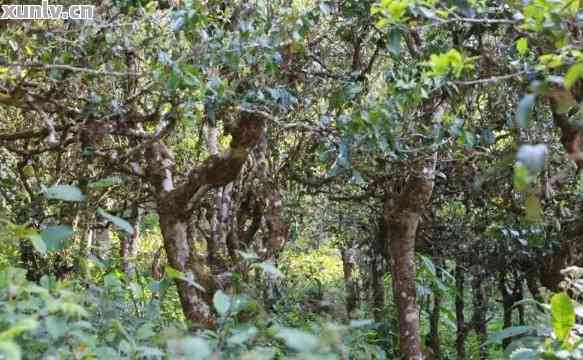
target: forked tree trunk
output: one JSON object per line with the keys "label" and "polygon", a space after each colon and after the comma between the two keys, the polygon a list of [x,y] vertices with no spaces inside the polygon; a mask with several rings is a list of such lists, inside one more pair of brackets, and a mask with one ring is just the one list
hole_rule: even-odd
{"label": "forked tree trunk", "polygon": [[[145,157],[147,161],[146,175],[158,193],[157,208],[162,235],[169,265],[182,273],[184,277],[175,280],[183,312],[187,320],[206,328],[213,328],[216,322],[211,310],[212,296],[217,287],[211,274],[195,259],[194,249],[189,245],[188,223],[195,208],[202,197],[212,188],[224,186],[236,179],[248,157],[250,151],[257,143],[264,129],[264,123],[269,115],[264,113],[241,110],[236,126],[232,127],[230,148],[221,155],[211,156],[199,166],[192,169],[187,175],[185,180],[178,184],[174,183],[174,167],[173,156],[161,140],[150,143],[146,149]],[[205,292],[197,290],[195,282],[205,287]]]}
{"label": "forked tree trunk", "polygon": [[400,195],[395,207],[391,208],[392,200],[388,196],[385,202],[384,220],[386,227],[386,238],[389,242],[394,285],[394,296],[398,311],[400,350],[401,358],[408,360],[423,360],[421,345],[419,318],[419,308],[417,303],[416,286],[415,280],[416,276],[415,261],[415,241],[417,229],[421,216],[432,195],[434,184],[434,177],[437,155],[433,155],[433,164],[425,167],[411,178]]}

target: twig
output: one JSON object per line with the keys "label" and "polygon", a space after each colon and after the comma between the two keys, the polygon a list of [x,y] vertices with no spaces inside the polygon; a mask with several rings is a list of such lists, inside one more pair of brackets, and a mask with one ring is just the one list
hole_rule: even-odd
{"label": "twig", "polygon": [[43,120],[47,133],[48,133],[46,137],[47,143],[51,146],[58,144],[58,141],[54,124],[52,120],[36,103],[33,98],[29,96],[27,100],[30,106],[38,112],[41,116]]}
{"label": "twig", "polygon": [[520,71],[515,73],[506,75],[494,76],[489,78],[485,78],[473,80],[463,81],[453,81],[453,84],[458,85],[464,86],[480,84],[489,84],[494,83],[505,80],[511,79],[525,74],[526,72],[524,71]]}
{"label": "twig", "polygon": [[458,17],[454,17],[456,18],[443,20],[438,18],[433,18],[436,22],[419,26],[415,29],[420,29],[432,27],[445,25],[453,23],[459,23],[459,22],[463,23],[484,24],[500,24],[513,25],[519,22],[519,20],[509,19],[502,19],[480,18],[474,18]]}
{"label": "twig", "polygon": [[76,72],[85,73],[93,75],[114,76],[120,76],[125,77],[129,75],[134,76],[140,76],[140,73],[124,72],[120,72],[101,70],[97,70],[93,69],[85,68],[62,64],[42,64],[38,63],[30,64],[26,64],[6,63],[0,62],[0,66],[11,67],[21,67],[37,69],[52,70],[66,70]]}

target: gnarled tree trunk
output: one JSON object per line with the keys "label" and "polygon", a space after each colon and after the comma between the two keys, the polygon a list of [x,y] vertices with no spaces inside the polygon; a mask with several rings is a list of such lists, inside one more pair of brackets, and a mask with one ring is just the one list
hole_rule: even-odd
{"label": "gnarled tree trunk", "polygon": [[[186,278],[175,280],[184,314],[187,320],[207,328],[214,327],[215,321],[211,308],[212,296],[216,286],[212,274],[197,261],[188,239],[188,224],[194,209],[200,199],[209,189],[226,185],[237,177],[248,157],[249,153],[259,140],[264,128],[265,114],[242,110],[239,114],[238,125],[231,130],[232,140],[229,148],[224,154],[212,156],[199,166],[191,170],[183,183],[175,184],[173,178],[173,157],[161,140],[151,143],[146,150],[147,172],[148,178],[158,193],[157,210],[166,253],[170,266],[184,274]],[[193,281],[205,287],[206,292],[202,292],[195,287]]]}

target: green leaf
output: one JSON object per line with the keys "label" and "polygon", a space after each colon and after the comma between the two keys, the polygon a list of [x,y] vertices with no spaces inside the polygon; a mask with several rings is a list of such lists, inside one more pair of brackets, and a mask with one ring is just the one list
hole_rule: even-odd
{"label": "green leaf", "polygon": [[252,251],[248,252],[244,252],[239,250],[237,250],[237,253],[239,253],[243,259],[243,260],[250,261],[254,261],[259,260],[259,256],[253,252]]}
{"label": "green leaf", "polygon": [[276,358],[276,352],[274,348],[270,347],[253,347],[255,348],[251,351],[246,353],[246,358],[250,359],[261,360],[272,360]]}
{"label": "green leaf", "polygon": [[181,79],[182,75],[179,69],[174,67],[172,71],[171,71],[167,81],[167,87],[171,90],[177,90],[181,83]]}
{"label": "green leaf", "polygon": [[236,332],[235,331],[233,335],[227,339],[227,342],[232,345],[242,345],[252,339],[257,333],[257,328],[253,326],[250,327]]}
{"label": "green leaf", "polygon": [[0,341],[0,359],[7,360],[20,360],[22,357],[21,351],[18,345],[15,343],[11,341]]}
{"label": "green leaf", "polygon": [[536,351],[532,349],[522,348],[520,348],[515,350],[511,353],[510,358],[512,360],[534,360],[539,359],[539,358]]}
{"label": "green leaf", "polygon": [[575,312],[573,304],[568,295],[564,293],[557,293],[551,299],[551,321],[553,329],[559,341],[563,342],[568,339],[572,328],[575,324]]}
{"label": "green leaf", "polygon": [[53,316],[47,316],[44,321],[47,332],[52,339],[56,340],[62,336],[67,332],[67,321],[61,317]]}
{"label": "green leaf", "polygon": [[199,81],[200,73],[200,72],[198,68],[191,64],[182,64],[181,68],[184,74],[183,79],[184,83],[187,85],[192,87],[200,85],[200,79]]}
{"label": "green leaf", "polygon": [[354,320],[350,321],[350,327],[352,328],[356,328],[374,325],[375,321],[370,319],[366,319],[364,320]]}
{"label": "green leaf", "polygon": [[62,250],[64,248],[68,245],[68,240],[70,240],[74,233],[72,228],[67,225],[58,225],[54,226],[50,226],[45,229],[41,232],[42,239],[46,245],[46,247],[49,252]]}
{"label": "green leaf", "polygon": [[451,71],[456,77],[460,77],[464,70],[473,68],[473,64],[469,61],[471,60],[464,57],[464,55],[455,49],[450,49],[447,53],[437,54],[432,54],[430,57],[429,66],[431,67],[430,76],[438,76],[445,75]]}
{"label": "green leaf", "polygon": [[534,94],[528,94],[523,97],[519,103],[516,114],[516,122],[519,127],[523,128],[527,126],[528,122],[528,118],[531,111],[534,105],[536,97]]}
{"label": "green leaf", "polygon": [[559,67],[563,65],[563,59],[560,55],[552,54],[545,54],[540,56],[539,57],[539,65],[537,65],[537,68],[542,70],[545,69],[551,69]]}
{"label": "green leaf", "polygon": [[526,215],[527,220],[532,221],[530,222],[535,222],[541,219],[543,211],[539,198],[535,194],[530,194],[525,201]]}
{"label": "green leaf", "polygon": [[278,278],[280,277],[284,277],[283,273],[280,272],[272,262],[267,261],[255,264],[256,267],[258,267],[268,274],[273,276],[274,277]]}
{"label": "green leaf", "polygon": [[140,326],[136,332],[136,338],[139,340],[145,340],[150,338],[157,334],[156,333],[153,328],[152,324],[147,322]]}
{"label": "green leaf", "polygon": [[171,279],[180,279],[184,278],[185,274],[181,272],[168,265],[166,265],[165,268],[165,275]]}
{"label": "green leaf", "polygon": [[504,340],[516,336],[525,334],[531,331],[531,327],[527,326],[513,326],[504,329],[500,331],[494,333],[489,336],[485,344],[500,344]]}
{"label": "green leaf", "polygon": [[48,188],[44,188],[42,191],[47,199],[56,199],[65,201],[76,202],[82,202],[85,198],[81,191],[78,187],[70,185],[57,185]]}
{"label": "green leaf", "polygon": [[528,168],[524,165],[518,162],[514,168],[514,173],[513,180],[514,188],[518,191],[522,191],[526,189],[530,183],[531,180],[529,175]]}
{"label": "green leaf", "polygon": [[524,55],[528,50],[528,41],[526,38],[522,37],[523,38],[518,39],[516,43],[516,48],[520,55]]}
{"label": "green leaf", "polygon": [[134,233],[134,230],[131,224],[125,220],[119,217],[109,214],[102,209],[100,207],[97,211],[97,214],[102,217],[106,219],[112,223],[119,228],[123,230],[130,235]]}
{"label": "green leaf", "polygon": [[114,289],[119,288],[123,285],[122,284],[121,280],[115,274],[111,273],[104,277],[104,286],[109,289]]}
{"label": "green leaf", "polygon": [[95,182],[88,184],[88,188],[95,189],[105,189],[113,186],[118,185],[123,183],[123,180],[119,177],[114,176],[110,177],[107,177],[103,179],[101,179]]}
{"label": "green leaf", "polygon": [[214,294],[213,300],[213,304],[216,310],[219,314],[219,315],[224,316],[228,311],[231,305],[231,298],[222,291],[220,290]]}
{"label": "green leaf", "polygon": [[193,274],[190,272],[186,274],[180,271],[175,269],[168,265],[166,265],[165,268],[165,273],[167,277],[174,280],[178,279],[186,282],[197,289],[205,293],[205,289],[199,284],[195,282],[193,278]]}
{"label": "green leaf", "polygon": [[194,360],[205,360],[211,358],[212,351],[207,341],[203,339],[196,337],[189,337],[184,339],[176,340],[172,340],[168,342],[168,346],[169,350],[175,356],[171,356],[168,358],[184,358]]}
{"label": "green leaf", "polygon": [[388,48],[389,52],[394,55],[399,55],[401,52],[401,33],[399,29],[395,28],[394,28],[389,31]]}
{"label": "green leaf", "polygon": [[38,324],[36,320],[32,318],[25,318],[13,324],[6,330],[0,333],[0,340],[7,340],[17,336],[25,332],[33,330],[37,328]]}
{"label": "green leaf", "polygon": [[578,63],[571,66],[567,72],[564,78],[564,84],[567,89],[570,89],[583,75],[583,65],[582,63]]}
{"label": "green leaf", "polygon": [[140,346],[139,348],[140,352],[144,359],[145,358],[156,358],[160,359],[164,358],[166,354],[160,349],[155,347],[145,346]]}
{"label": "green leaf", "polygon": [[36,234],[31,234],[26,237],[31,241],[31,242],[33,246],[36,251],[43,255],[46,255],[47,251],[47,247],[41,235],[34,233]]}
{"label": "green leaf", "polygon": [[318,345],[318,338],[312,334],[302,331],[294,329],[288,328],[283,328],[279,330],[277,336],[282,339],[283,339],[287,346],[293,350],[306,353],[314,351]]}

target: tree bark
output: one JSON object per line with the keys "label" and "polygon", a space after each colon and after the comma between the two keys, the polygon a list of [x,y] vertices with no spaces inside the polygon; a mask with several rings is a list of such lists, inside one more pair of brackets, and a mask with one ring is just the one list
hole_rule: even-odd
{"label": "tree bark", "polygon": [[[575,161],[579,172],[583,169],[583,130],[575,124],[571,122],[568,113],[560,111],[559,100],[558,102],[553,97],[551,100],[551,108],[554,121],[561,131],[561,141],[567,152]],[[583,83],[579,82],[576,87],[576,93],[577,101],[581,101],[581,96],[583,93],[581,90]]]}
{"label": "tree bark", "polygon": [[[165,248],[169,263],[171,267],[185,274],[199,273],[193,271],[194,264],[191,262],[192,256],[187,237],[187,223],[185,219],[179,219],[173,212],[171,207],[169,210],[165,204],[161,204],[159,212],[160,219],[159,220]],[[209,305],[204,300],[197,289],[186,281],[177,279],[176,284],[183,311],[187,320],[206,328],[214,327],[214,319]],[[200,278],[194,274],[196,276],[193,281],[201,282]],[[204,290],[211,291],[209,288]]]}
{"label": "tree bark", "polygon": [[479,349],[479,355],[480,359],[488,359],[488,347],[484,345],[487,340],[487,321],[486,317],[487,307],[487,301],[484,287],[483,286],[483,274],[475,274],[472,281],[473,293],[473,317],[472,319],[473,327],[478,337],[480,346]]}
{"label": "tree bark", "polygon": [[[187,320],[206,328],[215,327],[215,320],[211,310],[212,297],[216,286],[212,274],[197,261],[188,239],[188,226],[192,213],[198,202],[209,189],[226,185],[237,177],[246,161],[251,150],[257,143],[263,131],[267,115],[250,111],[241,110],[237,124],[231,131],[232,140],[229,148],[223,155],[212,155],[199,166],[192,169],[182,183],[175,184],[173,178],[173,156],[161,140],[151,143],[146,149],[145,157],[147,162],[146,175],[158,193],[157,210],[166,253],[170,266],[183,273],[186,278],[175,280],[183,312]],[[197,282],[205,288],[204,293],[197,289],[192,282]]]}
{"label": "tree bark", "polygon": [[128,219],[132,226],[134,231],[131,235],[125,232],[119,234],[121,242],[120,247],[120,255],[122,262],[122,267],[125,274],[131,279],[135,274],[135,263],[138,252],[140,233],[140,229],[142,217],[142,213],[137,203],[133,203],[130,218]]}
{"label": "tree bark", "polygon": [[109,259],[109,256],[111,248],[111,235],[110,231],[107,227],[103,227],[96,230],[95,240],[96,242],[96,247],[97,257],[101,260],[105,261]]}
{"label": "tree bark", "polygon": [[355,264],[354,259],[353,249],[351,248],[347,249],[343,247],[341,249],[341,255],[343,267],[343,271],[345,288],[345,302],[347,317],[349,320],[351,316],[356,308],[357,302],[357,292],[356,283],[354,277]]}
{"label": "tree bark", "polygon": [[[433,291],[433,304],[430,316],[430,327],[428,339],[427,343],[428,347],[433,355],[433,359],[437,360],[441,359],[440,337],[439,330],[440,317],[441,313],[440,311],[441,307],[442,293],[440,289],[436,286],[434,286]],[[436,278],[440,279],[442,275],[440,266],[436,266]]]}
{"label": "tree bark", "polygon": [[456,289],[455,308],[457,329],[456,344],[457,359],[461,360],[465,360],[466,356],[465,351],[465,341],[467,333],[467,327],[465,322],[464,309],[465,305],[464,300],[465,281],[464,270],[460,264],[456,264],[455,273]]}
{"label": "tree bark", "polygon": [[386,227],[386,238],[390,247],[391,261],[394,285],[394,296],[398,312],[399,328],[399,345],[401,357],[408,360],[419,360],[423,359],[421,344],[419,318],[415,280],[416,276],[415,261],[415,241],[417,229],[421,216],[432,195],[434,184],[434,173],[438,155],[434,153],[432,166],[424,166],[421,171],[410,179],[401,193],[395,207],[391,208],[392,200],[388,195],[385,201],[384,220]]}
{"label": "tree bark", "polygon": [[385,227],[383,218],[381,217],[378,224],[378,228],[373,239],[373,252],[371,262],[372,282],[373,312],[375,321],[380,323],[387,319],[387,315],[384,314],[385,306],[385,297],[384,276],[387,271],[387,264],[388,258],[386,248],[384,247]]}
{"label": "tree bark", "polygon": [[379,323],[383,321],[386,317],[383,312],[385,305],[385,291],[383,277],[384,272],[383,271],[384,268],[382,255],[375,254],[372,259],[371,269],[372,271],[371,277],[372,275],[372,297],[373,313],[375,321]]}
{"label": "tree bark", "polygon": [[[511,292],[508,288],[506,274],[506,272],[499,272],[498,284],[499,290],[502,296],[503,310],[503,329],[513,326],[512,315],[514,300],[513,296]],[[506,348],[511,342],[511,338],[507,338],[502,341],[503,348]]]}

